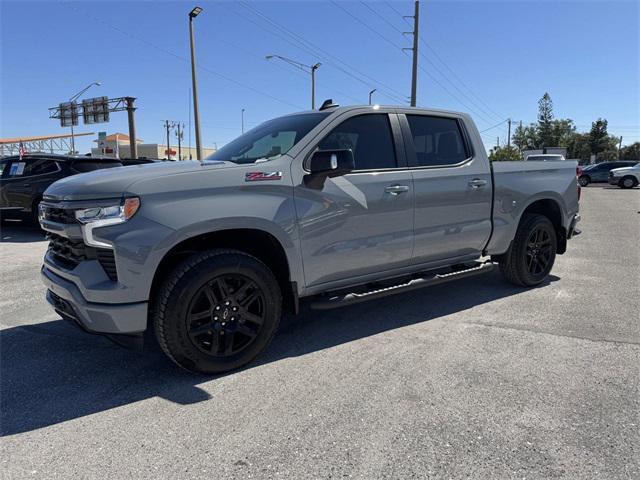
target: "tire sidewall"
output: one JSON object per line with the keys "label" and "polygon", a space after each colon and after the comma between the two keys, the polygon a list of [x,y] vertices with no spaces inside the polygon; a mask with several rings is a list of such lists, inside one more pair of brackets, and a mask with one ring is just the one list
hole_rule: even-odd
{"label": "tire sidewall", "polygon": [[[548,218],[540,215],[535,215],[526,222],[523,229],[521,240],[516,244],[516,256],[517,266],[522,283],[528,286],[533,286],[542,283],[549,274],[553,267],[555,260],[557,249],[557,235],[554,226]],[[537,275],[530,273],[527,266],[526,255],[527,242],[532,232],[538,228],[544,228],[550,236],[552,248],[548,265],[542,273]]]}
{"label": "tire sidewall", "polygon": [[587,175],[583,175],[579,177],[579,182],[580,186],[585,187],[590,183],[590,177],[587,176]]}
{"label": "tire sidewall", "polygon": [[[254,359],[269,343],[278,326],[281,314],[281,293],[275,277],[263,263],[248,255],[231,253],[218,255],[200,262],[188,270],[173,287],[167,297],[167,303],[161,319],[164,338],[171,357],[182,367],[205,373],[218,373],[238,368]],[[194,345],[187,332],[187,314],[194,296],[203,286],[214,278],[226,274],[240,274],[254,281],[263,294],[265,314],[263,324],[256,338],[243,350],[227,357],[215,357],[207,355]]]}
{"label": "tire sidewall", "polygon": [[[619,186],[624,189],[634,188],[636,184],[636,180],[632,177],[626,176],[628,177],[623,177],[620,181],[620,182]],[[628,185],[625,184],[626,181],[630,181],[630,184]]]}

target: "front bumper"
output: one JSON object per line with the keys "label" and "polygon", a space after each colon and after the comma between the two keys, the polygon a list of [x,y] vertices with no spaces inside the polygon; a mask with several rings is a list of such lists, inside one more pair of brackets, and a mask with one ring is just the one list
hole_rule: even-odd
{"label": "front bumper", "polygon": [[41,271],[43,283],[48,288],[47,297],[48,301],[60,315],[67,319],[71,319],[89,333],[113,334],[139,334],[146,330],[148,306],[147,302],[141,302],[122,304],[97,303],[89,302],[84,298],[76,284],[58,275],[48,268],[45,263]]}

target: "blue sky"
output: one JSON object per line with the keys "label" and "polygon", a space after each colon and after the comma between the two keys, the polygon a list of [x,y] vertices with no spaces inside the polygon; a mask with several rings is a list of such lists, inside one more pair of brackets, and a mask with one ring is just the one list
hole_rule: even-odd
{"label": "blue sky", "polygon": [[[585,1],[553,2],[422,1],[418,105],[471,112],[488,144],[506,138],[506,123],[490,128],[508,118],[527,123],[536,119],[537,101],[546,90],[552,95],[556,117],[573,119],[580,130],[587,130],[598,116],[608,119],[610,133],[623,136],[623,145],[640,140],[640,6],[640,1],[607,2]],[[241,108],[246,108],[245,121],[248,127],[274,116],[310,107],[310,82],[308,75],[282,62],[264,60],[266,54],[279,54],[307,64],[323,62],[317,73],[317,99],[333,98],[339,104],[367,103],[369,89],[376,88],[374,103],[396,104],[406,100],[410,91],[410,58],[399,49],[410,46],[410,37],[400,33],[412,29],[399,14],[412,15],[414,2],[221,2],[199,1],[204,10],[196,20],[198,71],[203,138],[205,145],[223,144],[240,133]],[[94,80],[103,84],[86,95],[136,96],[138,136],[146,142],[165,142],[163,119],[188,122],[190,78],[187,14],[195,2],[141,1],[119,2],[1,1],[1,137],[62,133],[66,130],[48,118],[47,108],[65,100]],[[127,132],[126,113],[115,113],[107,126],[77,126],[77,131]],[[91,147],[90,139],[77,142],[82,152]]]}

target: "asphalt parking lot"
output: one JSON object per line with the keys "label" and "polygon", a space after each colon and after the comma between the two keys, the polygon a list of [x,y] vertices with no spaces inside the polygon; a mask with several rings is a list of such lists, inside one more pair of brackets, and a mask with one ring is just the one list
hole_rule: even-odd
{"label": "asphalt parking lot", "polygon": [[366,478],[640,478],[640,192],[596,185],[583,189],[581,235],[570,242],[567,254],[559,257],[548,283],[529,291],[504,283],[498,272],[330,312],[306,312],[298,319],[287,319],[267,353],[246,369],[216,378],[191,375],[171,365],[159,352],[141,353],[121,349],[104,339],[87,335],[64,323],[46,304],[38,270],[46,243],[38,232],[18,226],[3,226],[0,253],[1,362],[2,478]]}

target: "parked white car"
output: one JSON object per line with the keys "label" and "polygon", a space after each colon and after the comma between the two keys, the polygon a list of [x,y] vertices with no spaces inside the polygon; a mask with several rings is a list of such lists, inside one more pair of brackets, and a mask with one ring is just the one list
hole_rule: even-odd
{"label": "parked white car", "polygon": [[617,185],[621,188],[627,189],[636,187],[640,182],[640,163],[634,166],[614,169],[610,170],[608,183],[612,185]]}

